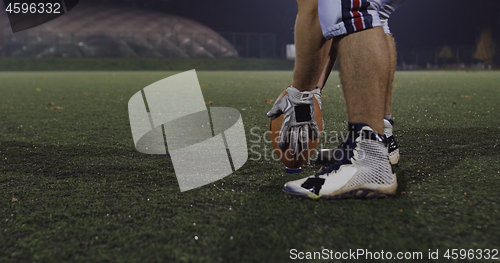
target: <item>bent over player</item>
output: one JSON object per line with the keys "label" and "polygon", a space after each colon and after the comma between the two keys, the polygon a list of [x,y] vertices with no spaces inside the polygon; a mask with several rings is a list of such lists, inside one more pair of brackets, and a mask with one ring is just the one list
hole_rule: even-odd
{"label": "bent over player", "polygon": [[[282,98],[286,103],[278,101],[268,114],[269,118],[283,112],[285,119],[293,119],[283,125],[291,126],[285,128],[293,133],[303,133],[308,126],[303,121],[295,127],[294,116],[305,114],[294,111],[307,109],[312,115],[313,107],[303,107],[312,104],[312,96],[319,93],[315,88],[323,80],[321,74],[338,55],[340,76],[347,107],[348,119],[348,138],[341,146],[342,158],[332,160],[331,165],[321,172],[309,177],[286,183],[283,190],[289,195],[299,197],[333,199],[354,197],[359,198],[380,198],[394,195],[397,188],[397,179],[391,168],[384,127],[392,129],[392,123],[384,120],[390,119],[390,88],[395,66],[394,40],[388,36],[387,18],[400,1],[366,0],[297,0],[298,10],[295,32],[295,40],[297,53],[292,86],[287,89],[288,95]],[[314,118],[310,117],[308,127],[315,127]],[[286,140],[302,138],[299,134]],[[290,135],[280,133],[280,143],[283,137]],[[314,134],[314,129],[306,134]]]}

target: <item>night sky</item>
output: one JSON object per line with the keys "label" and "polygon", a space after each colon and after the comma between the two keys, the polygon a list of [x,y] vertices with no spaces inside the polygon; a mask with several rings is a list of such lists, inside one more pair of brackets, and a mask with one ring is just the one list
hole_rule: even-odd
{"label": "night sky", "polygon": [[[407,0],[393,15],[390,20],[390,27],[398,43],[398,47],[404,49],[421,49],[439,47],[444,45],[457,46],[474,46],[482,30],[488,26],[494,31],[496,40],[500,38],[500,0]],[[218,32],[250,32],[275,33],[279,43],[293,43],[293,29],[296,12],[296,2],[292,0],[212,0],[105,0],[86,0],[96,4],[102,3],[128,5],[137,8],[148,8],[193,19],[206,25]]]}

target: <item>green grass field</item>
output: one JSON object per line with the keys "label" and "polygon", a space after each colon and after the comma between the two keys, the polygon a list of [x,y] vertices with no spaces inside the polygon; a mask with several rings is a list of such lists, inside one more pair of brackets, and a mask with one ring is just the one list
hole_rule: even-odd
{"label": "green grass field", "polygon": [[[286,175],[282,164],[269,156],[270,143],[258,139],[267,129],[266,112],[272,107],[265,99],[275,99],[291,78],[290,71],[199,71],[198,75],[205,99],[214,103],[208,106],[234,107],[241,112],[247,135],[250,159],[239,171],[213,184],[181,193],[170,161],[163,156],[144,155],[135,150],[128,120],[127,100],[141,88],[177,72],[0,72],[0,242],[0,262],[285,262],[290,260],[290,250],[317,252],[327,249],[337,252],[361,249],[377,252],[420,252],[428,260],[428,252],[439,250],[439,261],[454,262],[443,257],[447,249],[500,249],[500,72],[449,71],[397,72],[394,85],[393,114],[396,123],[395,134],[401,150],[401,162],[395,169],[399,184],[397,197],[389,200],[302,201],[284,196],[281,188],[285,182],[312,174],[321,167],[308,166],[302,174]],[[334,71],[324,93],[324,116],[328,137],[323,147],[334,147],[339,143],[336,135],[346,131],[346,116],[338,75]]]}

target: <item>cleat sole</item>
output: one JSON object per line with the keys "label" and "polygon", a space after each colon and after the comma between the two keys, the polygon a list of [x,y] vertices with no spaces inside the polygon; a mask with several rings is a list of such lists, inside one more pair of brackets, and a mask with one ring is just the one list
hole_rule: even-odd
{"label": "cleat sole", "polygon": [[298,198],[301,200],[305,199],[316,200],[331,200],[350,199],[354,198],[355,199],[369,199],[373,200],[384,199],[391,199],[396,195],[396,191],[389,193],[380,192],[372,189],[367,189],[363,188],[361,189],[357,189],[346,192],[341,194],[333,195],[325,195],[314,197],[309,196],[298,193],[294,193],[288,192],[284,190],[286,197]]}

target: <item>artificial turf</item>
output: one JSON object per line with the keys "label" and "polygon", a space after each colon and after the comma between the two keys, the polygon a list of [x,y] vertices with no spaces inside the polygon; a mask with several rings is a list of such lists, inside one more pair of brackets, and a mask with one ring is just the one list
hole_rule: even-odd
{"label": "artificial turf", "polygon": [[[439,71],[397,72],[394,84],[393,111],[396,138],[401,150],[401,162],[395,169],[399,184],[397,197],[387,200],[302,201],[284,196],[281,188],[285,182],[313,174],[320,166],[306,166],[302,174],[286,175],[282,164],[270,155],[270,144],[265,139],[268,121],[264,114],[272,107],[270,103],[291,81],[290,71],[199,71],[198,75],[205,101],[212,101],[208,106],[237,108],[243,117],[250,157],[243,167],[230,176],[209,185],[185,192],[180,192],[171,162],[167,156],[141,154],[134,148],[128,117],[127,100],[143,87],[178,72],[134,72],[111,71],[103,72],[0,72],[0,238],[0,262],[287,262],[293,257],[291,250],[321,252],[326,249],[338,252],[361,249],[377,252],[421,252],[426,261],[430,252],[439,250],[439,260],[449,262],[444,256],[447,249],[500,249],[500,135],[500,74],[496,71]],[[326,136],[322,140],[322,147],[336,147],[346,129],[346,115],[338,75],[334,71],[325,89],[323,99]]]}

